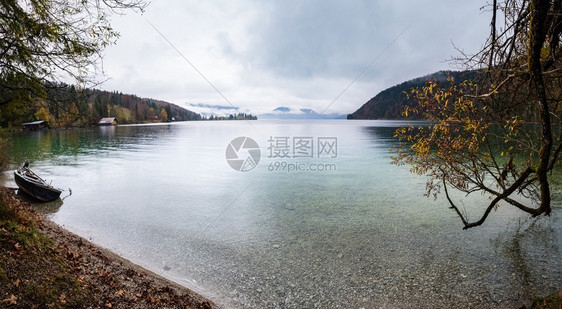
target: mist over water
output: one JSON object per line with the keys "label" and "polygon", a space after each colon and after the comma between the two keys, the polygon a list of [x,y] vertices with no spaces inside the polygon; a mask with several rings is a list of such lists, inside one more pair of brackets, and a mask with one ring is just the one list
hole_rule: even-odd
{"label": "mist over water", "polygon": [[[72,188],[72,194],[61,203],[40,208],[56,223],[155,272],[196,290],[228,307],[261,308],[368,308],[390,304],[399,307],[414,307],[420,303],[441,307],[457,304],[459,300],[469,300],[474,306],[509,307],[527,302],[529,295],[551,293],[559,290],[562,282],[562,225],[560,221],[561,201],[556,199],[552,216],[535,220],[503,204],[482,227],[466,231],[445,200],[424,197],[425,178],[409,173],[408,167],[391,166],[389,148],[397,144],[392,133],[401,122],[325,120],[314,121],[281,121],[215,121],[109,127],[24,133],[13,135],[14,168],[27,159],[34,171],[60,188]],[[243,172],[233,169],[226,158],[226,148],[236,137],[251,137],[259,146],[259,163]],[[476,218],[480,214],[475,207],[486,202],[488,197],[457,195],[457,200]],[[256,149],[242,146],[237,153],[242,158],[252,157]],[[10,186],[16,186],[7,172],[3,180]]]}

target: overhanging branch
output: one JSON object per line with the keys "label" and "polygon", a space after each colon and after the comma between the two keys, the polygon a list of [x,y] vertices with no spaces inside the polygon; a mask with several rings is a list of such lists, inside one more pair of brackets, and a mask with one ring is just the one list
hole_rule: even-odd
{"label": "overhanging branch", "polygon": [[464,225],[464,229],[466,229],[474,227],[479,226],[484,223],[493,208],[497,206],[498,202],[503,200],[520,209],[534,216],[541,214],[544,210],[532,208],[525,206],[518,202],[508,197],[522,185],[532,172],[532,168],[527,168],[515,182],[508,188],[494,198],[487,207],[484,213],[478,221],[472,222],[468,222],[464,215],[460,211],[454,203],[450,197],[445,180],[443,180],[443,186],[445,193],[447,199],[449,203],[451,208],[455,211],[460,218]]}

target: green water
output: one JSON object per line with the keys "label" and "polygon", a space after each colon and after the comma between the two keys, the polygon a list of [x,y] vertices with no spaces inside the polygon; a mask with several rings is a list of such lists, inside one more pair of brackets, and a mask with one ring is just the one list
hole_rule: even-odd
{"label": "green water", "polygon": [[[371,308],[386,305],[394,307],[449,307],[467,299],[477,307],[511,307],[527,302],[530,295],[559,291],[562,283],[560,201],[555,199],[553,215],[533,221],[520,212],[504,205],[491,215],[482,227],[466,231],[444,199],[423,198],[425,179],[409,173],[408,168],[390,165],[389,149],[395,145],[393,131],[400,122],[322,120],[311,125],[309,121],[253,121],[191,122],[160,125],[126,126],[24,133],[13,135],[14,168],[27,159],[35,171],[60,188],[72,188],[72,195],[59,202],[40,207],[53,221],[82,236],[160,274],[198,291],[227,307],[262,308]],[[230,141],[241,136],[250,137],[260,146],[260,160],[256,167],[246,172],[235,171],[227,162],[225,153]],[[477,218],[477,206],[486,204],[486,196],[465,197],[460,194],[456,199]],[[321,141],[332,143],[332,150],[319,148]],[[12,176],[6,172],[4,182],[13,187]],[[275,151],[289,155],[283,158],[272,156]]]}

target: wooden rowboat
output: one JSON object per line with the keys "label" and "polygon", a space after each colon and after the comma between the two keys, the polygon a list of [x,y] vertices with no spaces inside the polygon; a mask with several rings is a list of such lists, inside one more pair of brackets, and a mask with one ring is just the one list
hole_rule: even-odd
{"label": "wooden rowboat", "polygon": [[40,201],[45,202],[56,200],[61,194],[62,190],[54,187],[41,178],[28,168],[28,164],[26,161],[22,167],[14,171],[14,175],[16,184],[18,185],[19,189],[23,191],[29,195]]}

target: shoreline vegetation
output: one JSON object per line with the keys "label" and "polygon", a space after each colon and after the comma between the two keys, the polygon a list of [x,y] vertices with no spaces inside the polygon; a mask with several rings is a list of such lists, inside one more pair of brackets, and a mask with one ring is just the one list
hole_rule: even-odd
{"label": "shoreline vegetation", "polygon": [[157,99],[139,97],[134,94],[126,94],[116,91],[107,91],[87,88],[83,89],[75,85],[46,83],[45,98],[37,97],[32,104],[27,105],[22,101],[15,99],[8,102],[0,110],[0,128],[21,128],[21,124],[36,121],[46,121],[49,127],[56,128],[69,128],[98,126],[100,119],[110,117],[116,118],[118,124],[162,123],[180,121],[223,120],[256,120],[257,116],[240,112],[226,115],[203,115],[176,104]]}
{"label": "shoreline vegetation", "polygon": [[35,211],[30,205],[20,200],[11,189],[0,187],[0,287],[0,307],[5,308],[182,308],[205,309],[219,308],[215,303],[180,285],[166,279],[90,242],[62,228]]}
{"label": "shoreline vegetation", "polygon": [[[37,212],[28,204],[20,199],[12,189],[0,186],[0,287],[0,307],[4,308],[177,308],[210,309],[220,308],[217,304],[186,288],[129,261],[106,249],[100,247],[79,236],[64,229]],[[529,306],[522,304],[519,308],[524,309],[528,308],[535,309],[560,308],[562,304],[562,293],[558,292],[543,298],[534,298],[528,302]],[[380,304],[384,307],[393,304]]]}

